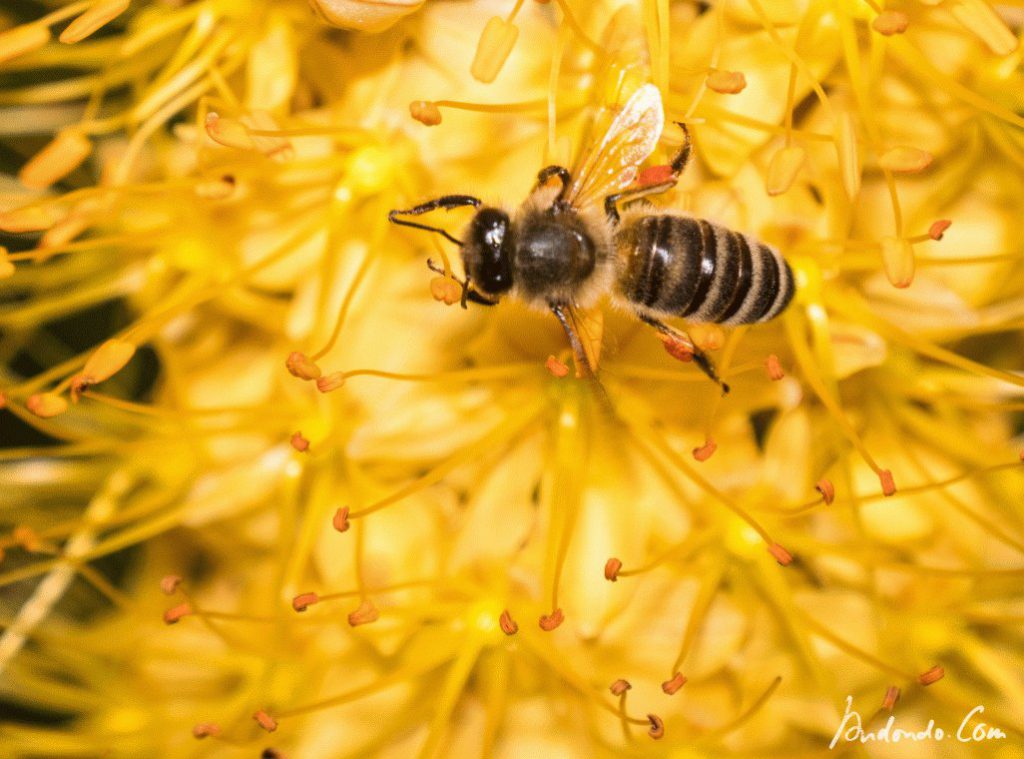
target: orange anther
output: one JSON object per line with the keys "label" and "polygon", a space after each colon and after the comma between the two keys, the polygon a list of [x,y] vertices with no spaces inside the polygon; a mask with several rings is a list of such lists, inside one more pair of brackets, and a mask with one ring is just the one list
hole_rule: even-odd
{"label": "orange anther", "polygon": [[720,70],[715,70],[708,75],[705,82],[710,90],[723,94],[736,94],[742,91],[746,87],[747,83],[743,73],[739,72]]}
{"label": "orange anther", "polygon": [[434,299],[447,305],[451,305],[460,302],[462,293],[462,286],[450,277],[442,276],[438,276],[431,279],[430,284],[431,295]]}
{"label": "orange anther", "polygon": [[350,625],[354,627],[375,622],[379,619],[380,613],[373,603],[368,600],[364,600],[357,609],[348,615],[348,621]]}
{"label": "orange anther", "polygon": [[278,724],[274,718],[270,716],[267,712],[261,709],[253,714],[253,718],[260,726],[262,728],[268,732],[274,732],[277,728]]}
{"label": "orange anther", "polygon": [[564,614],[561,608],[557,608],[549,615],[542,615],[539,620],[539,625],[543,631],[552,631],[561,625],[564,620]]}
{"label": "orange anther", "polygon": [[896,487],[893,476],[890,470],[881,470],[878,474],[884,496],[891,496],[896,493]]}
{"label": "orange anther", "polygon": [[894,685],[888,687],[882,702],[882,708],[891,712],[899,699],[901,694],[900,689]]}
{"label": "orange anther", "polygon": [[626,679],[618,679],[612,683],[610,687],[610,692],[616,696],[620,696],[632,688],[631,684]]}
{"label": "orange anther", "polygon": [[677,671],[671,679],[660,684],[663,692],[668,695],[673,695],[687,682],[687,678]]}
{"label": "orange anther", "polygon": [[193,610],[190,604],[186,602],[170,608],[163,613],[163,621],[169,625],[177,623],[180,619],[193,613]]}
{"label": "orange anther", "polygon": [[933,222],[928,231],[928,236],[933,240],[938,241],[942,239],[945,232],[952,224],[952,220],[938,220]]}
{"label": "orange anther", "polygon": [[199,723],[192,727],[192,734],[195,738],[200,739],[213,736],[214,737],[221,735],[221,728],[216,723]]}
{"label": "orange anther", "polygon": [[545,367],[551,375],[557,378],[563,378],[569,374],[569,367],[553,355],[550,355],[545,362]]}
{"label": "orange anther", "polygon": [[311,360],[304,354],[297,351],[290,353],[286,361],[286,367],[291,374],[296,377],[305,380],[314,380],[320,378],[322,373],[318,365]]}
{"label": "orange anther", "polygon": [[433,102],[425,101],[413,101],[409,107],[412,118],[427,126],[434,126],[440,124],[442,120],[442,116],[439,109]]}
{"label": "orange anther", "polygon": [[784,378],[785,374],[780,362],[778,356],[774,354],[770,354],[766,360],[765,367],[768,377],[773,381],[778,381]]}
{"label": "orange anther", "polygon": [[516,622],[512,618],[509,611],[506,609],[501,614],[499,618],[499,625],[502,631],[507,635],[513,635],[517,633],[519,628]]}
{"label": "orange anther", "polygon": [[300,431],[297,431],[291,436],[290,441],[291,445],[297,452],[304,452],[308,451],[310,445],[310,441],[304,437]]}
{"label": "orange anther", "polygon": [[825,504],[829,505],[834,502],[835,492],[834,485],[827,479],[823,478],[817,482],[815,487],[822,496]]}
{"label": "orange anther", "polygon": [[778,543],[772,543],[768,548],[769,553],[775,558],[780,565],[787,566],[793,562],[793,557],[791,553]]}
{"label": "orange anther", "polygon": [[925,672],[918,676],[918,681],[924,686],[928,686],[940,680],[944,677],[944,669],[940,666],[936,665]]}
{"label": "orange anther", "polygon": [[618,578],[618,574],[622,567],[622,562],[618,558],[612,557],[607,560],[604,569],[604,575],[605,579],[611,582],[616,582]]}
{"label": "orange anther", "polygon": [[297,612],[304,612],[311,605],[318,603],[319,599],[318,595],[314,592],[307,592],[295,596],[292,601],[293,609]]}
{"label": "orange anther", "polygon": [[664,736],[664,724],[661,718],[653,714],[648,714],[647,717],[651,726],[647,734],[653,739],[658,740]]}
{"label": "orange anther", "polygon": [[349,507],[344,507],[337,509],[332,519],[332,524],[335,530],[339,532],[344,532],[348,530],[350,526],[348,518],[349,511]]}
{"label": "orange anther", "polygon": [[703,446],[693,449],[692,454],[695,460],[699,462],[703,462],[709,459],[717,449],[717,443],[709,436]]}
{"label": "orange anther", "polygon": [[909,24],[909,16],[905,13],[893,10],[884,10],[873,21],[871,25],[874,30],[885,36],[890,36],[903,33],[907,28]]}
{"label": "orange anther", "polygon": [[323,393],[327,393],[343,387],[346,381],[346,377],[345,372],[337,371],[320,377],[316,381],[317,390]]}

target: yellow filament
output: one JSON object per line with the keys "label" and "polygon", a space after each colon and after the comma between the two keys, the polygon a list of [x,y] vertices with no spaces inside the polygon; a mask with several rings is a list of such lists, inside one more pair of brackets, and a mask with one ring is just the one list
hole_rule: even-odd
{"label": "yellow filament", "polygon": [[699,534],[691,535],[684,540],[673,545],[644,564],[634,569],[620,570],[617,576],[620,578],[639,575],[647,572],[655,568],[670,558],[682,561],[705,547],[715,538],[715,534],[709,530]]}
{"label": "yellow filament", "polygon": [[974,374],[992,377],[1014,385],[1024,387],[1024,377],[990,367],[968,359],[903,330],[879,316],[863,302],[859,295],[847,290],[834,293],[834,297],[830,299],[830,305],[836,312],[846,316],[854,316],[866,326],[877,332],[891,342],[900,343],[925,356]]}
{"label": "yellow filament", "polygon": [[711,738],[717,738],[734,731],[750,720],[769,700],[782,681],[782,676],[776,676],[768,687],[747,709],[734,719],[727,723],[711,730],[707,733],[701,736],[698,740],[702,741]]}
{"label": "yellow filament", "polygon": [[514,21],[520,10],[525,0],[517,0],[512,10],[509,15],[506,19],[506,23],[510,24]]}
{"label": "yellow filament", "polygon": [[345,693],[288,709],[275,712],[274,717],[279,720],[326,709],[355,701],[379,691],[383,691],[398,683],[417,680],[427,675],[453,659],[451,655],[446,654],[434,659],[428,659],[417,667],[399,668],[392,672],[378,676],[368,685],[354,689]]}
{"label": "yellow filament", "polygon": [[533,404],[526,412],[506,419],[488,434],[471,446],[466,446],[420,477],[386,497],[368,506],[350,513],[349,519],[359,519],[375,512],[439,482],[453,470],[465,463],[479,457],[483,451],[509,442],[517,437],[529,423],[533,421],[540,411],[541,404]]}
{"label": "yellow filament", "polygon": [[559,7],[567,24],[585,46],[589,48],[601,58],[604,53],[603,48],[597,43],[593,41],[579,25],[572,13],[565,0],[556,0]]}
{"label": "yellow filament", "polygon": [[328,594],[318,595],[318,602],[358,597],[362,598],[369,594],[376,594],[396,592],[412,588],[429,586],[433,585],[438,586],[445,584],[439,579],[420,579],[407,581],[384,586],[346,591],[342,591]]}
{"label": "yellow filament", "polygon": [[332,349],[340,335],[346,318],[352,303],[362,283],[375,259],[367,254],[360,263],[358,268],[340,306],[332,331],[325,345],[310,357],[315,363]]}
{"label": "yellow filament", "polygon": [[698,593],[691,610],[684,633],[678,654],[670,669],[671,673],[678,672],[691,648],[697,634],[718,591],[723,575],[723,567],[720,562],[704,575]]}
{"label": "yellow filament", "polygon": [[630,721],[626,706],[626,702],[628,691],[627,689],[620,694],[618,702],[618,710],[621,727],[625,741],[628,743],[633,741],[633,737],[630,730]]}
{"label": "yellow filament", "polygon": [[125,611],[133,606],[131,599],[112,585],[102,574],[89,565],[81,562],[72,562],[76,572],[112,603]]}
{"label": "yellow filament", "polygon": [[436,755],[453,714],[482,650],[482,642],[478,635],[470,635],[463,644],[447,672],[439,693],[435,700],[435,705],[428,729],[427,738],[419,753],[420,759],[430,759]]}
{"label": "yellow filament", "polygon": [[796,74],[797,74],[796,66],[791,63],[790,68],[787,92],[785,122],[784,121],[785,137],[785,146],[789,148],[792,144],[793,120],[793,113],[795,106]]}
{"label": "yellow filament", "polygon": [[916,675],[902,670],[863,650],[840,637],[802,610],[797,609],[796,613],[804,624],[811,629],[813,633],[829,641],[832,645],[880,670],[896,676],[902,679],[912,681],[916,679]]}
{"label": "yellow filament", "polygon": [[[565,659],[548,651],[545,646],[537,644],[531,636],[521,635],[519,639],[522,645],[541,661],[567,685],[605,710],[620,717],[620,711],[618,705],[609,702],[596,694],[593,687],[583,679],[565,667]],[[626,720],[631,724],[648,726],[650,722],[646,719],[635,718],[626,716]]]}
{"label": "yellow filament", "polygon": [[650,457],[655,450],[672,462],[675,466],[682,470],[685,476],[752,527],[767,545],[771,545],[775,542],[770,535],[750,513],[729,498],[700,475],[692,466],[659,436],[651,431],[643,431],[631,425],[627,428],[630,433],[640,444],[640,450]]}
{"label": "yellow filament", "polygon": [[344,372],[346,379],[359,376],[364,376],[382,378],[400,381],[429,382],[471,382],[483,380],[504,380],[520,374],[535,373],[539,376],[541,365],[533,362],[527,363],[524,362],[428,374],[418,374],[400,373],[370,369],[358,369]]}
{"label": "yellow filament", "polygon": [[860,437],[851,424],[837,401],[828,390],[818,370],[810,349],[803,336],[799,334],[796,320],[791,314],[784,317],[784,323],[791,347],[806,381],[833,418],[843,434],[877,475],[881,469],[867,450]]}
{"label": "yellow filament", "polygon": [[448,100],[432,101],[435,106],[476,112],[495,113],[541,111],[547,106],[547,98],[509,103],[494,103],[490,104]]}
{"label": "yellow filament", "polygon": [[709,103],[702,108],[702,112],[718,121],[732,122],[739,125],[769,133],[785,136],[790,133],[798,136],[803,140],[810,140],[822,142],[834,142],[835,137],[831,135],[797,129],[788,128],[784,125],[775,125],[747,116],[731,112]]}

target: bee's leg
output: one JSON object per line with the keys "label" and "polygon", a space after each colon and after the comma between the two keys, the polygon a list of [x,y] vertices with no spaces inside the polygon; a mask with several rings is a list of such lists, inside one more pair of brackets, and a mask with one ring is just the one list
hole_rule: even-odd
{"label": "bee's leg", "polygon": [[729,385],[721,380],[710,357],[693,343],[692,339],[686,334],[654,318],[638,312],[637,316],[643,321],[656,329],[663,334],[686,345],[693,352],[693,360],[704,373],[721,388],[723,396],[731,391]]}
{"label": "bee's leg", "polygon": [[692,147],[692,142],[689,130],[685,124],[681,122],[674,122],[683,130],[684,140],[678,152],[671,162],[670,166],[676,179],[684,171],[691,157]]}
{"label": "bee's leg", "polygon": [[569,187],[570,179],[570,171],[564,167],[557,165],[552,165],[544,168],[538,173],[537,180],[537,188],[544,186],[551,177],[557,176],[562,183],[562,187],[561,191],[556,199],[558,201],[562,200]]}
{"label": "bee's leg", "polygon": [[484,306],[496,306],[499,302],[486,299],[474,290],[470,289],[467,294],[467,300],[476,304]]}
{"label": "bee's leg", "polygon": [[644,197],[664,192],[674,187],[689,161],[692,153],[691,147],[692,143],[689,131],[684,123],[676,122],[683,132],[684,140],[677,154],[668,165],[653,166],[641,171],[637,179],[637,187],[609,196],[605,200],[605,208],[608,219],[617,224],[619,220],[618,204],[634,202]]}
{"label": "bee's leg", "polygon": [[558,319],[568,338],[576,360],[583,371],[583,375],[589,377],[596,376],[591,365],[585,349],[580,339],[565,313],[564,305],[550,302],[549,307]]}
{"label": "bee's leg", "polygon": [[400,216],[412,216],[424,214],[439,208],[450,210],[454,208],[466,206],[478,207],[483,202],[476,197],[465,195],[447,195],[424,203],[409,209],[394,209],[389,212],[388,219],[392,223],[433,232],[440,234],[450,241],[461,246],[462,242],[443,229],[398,218]]}
{"label": "bee's leg", "polygon": [[635,188],[605,197],[605,209],[607,217],[610,221],[616,224],[620,221],[618,206],[620,202],[624,204],[634,202],[650,195],[658,194],[672,188],[676,183],[675,179],[667,181]]}

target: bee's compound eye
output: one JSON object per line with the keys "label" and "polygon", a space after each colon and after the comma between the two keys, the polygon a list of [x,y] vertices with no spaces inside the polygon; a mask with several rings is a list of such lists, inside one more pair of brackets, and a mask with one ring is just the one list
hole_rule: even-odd
{"label": "bee's compound eye", "polygon": [[512,288],[512,248],[510,218],[503,210],[491,208],[485,208],[478,212],[472,223],[470,233],[469,248],[466,252],[466,261],[470,277],[477,286],[486,293],[502,293]]}

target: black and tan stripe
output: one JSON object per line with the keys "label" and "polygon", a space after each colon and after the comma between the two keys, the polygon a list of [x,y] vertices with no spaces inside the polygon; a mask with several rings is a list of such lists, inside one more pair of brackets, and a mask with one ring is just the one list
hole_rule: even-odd
{"label": "black and tan stripe", "polygon": [[791,300],[794,290],[792,272],[778,251],[752,238],[702,220],[672,215],[650,215],[635,220],[619,230],[615,241],[626,262],[619,283],[621,294],[633,304],[658,312],[686,317],[692,321],[731,324],[744,324],[765,321],[778,315]]}

